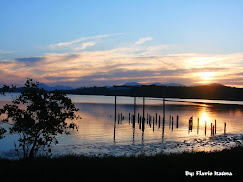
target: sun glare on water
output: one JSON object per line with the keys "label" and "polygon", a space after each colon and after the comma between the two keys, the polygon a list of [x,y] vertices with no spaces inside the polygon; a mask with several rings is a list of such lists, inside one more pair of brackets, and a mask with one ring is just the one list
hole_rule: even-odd
{"label": "sun glare on water", "polygon": [[201,116],[201,118],[200,118],[203,123],[207,123],[208,122],[209,124],[210,118],[206,112],[204,111]]}

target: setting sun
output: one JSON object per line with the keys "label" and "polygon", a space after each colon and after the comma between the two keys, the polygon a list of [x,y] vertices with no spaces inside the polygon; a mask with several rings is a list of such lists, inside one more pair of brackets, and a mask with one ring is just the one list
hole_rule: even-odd
{"label": "setting sun", "polygon": [[215,79],[212,77],[216,74],[213,72],[202,72],[198,73],[195,75],[199,76],[202,81],[199,83],[208,83],[209,81]]}

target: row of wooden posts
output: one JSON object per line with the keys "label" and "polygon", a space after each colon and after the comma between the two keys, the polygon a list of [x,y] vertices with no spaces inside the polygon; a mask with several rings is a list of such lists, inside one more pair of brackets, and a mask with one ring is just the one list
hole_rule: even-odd
{"label": "row of wooden posts", "polygon": [[[156,124],[157,127],[158,125],[158,130],[161,126],[161,122],[162,123],[164,127],[165,120],[164,117],[162,117],[161,116],[156,113],[156,115],[154,116],[152,116],[147,113],[147,118],[142,117],[140,113],[138,113],[137,116],[137,122],[139,125],[139,129],[142,129],[143,132],[145,128],[144,126],[145,122],[146,119],[147,126],[148,125],[153,128],[153,132]],[[128,119],[129,117],[129,124],[132,123],[132,127],[135,128],[136,118],[134,114],[132,116],[129,112]],[[118,124],[122,124],[122,121],[125,119],[123,113],[118,113]],[[169,124],[169,128],[173,130],[174,126],[174,117],[172,116],[170,116]],[[179,126],[179,117],[177,114],[176,119],[176,128],[180,127]],[[162,120],[160,119],[162,118]]]}
{"label": "row of wooden posts", "polygon": [[[140,120],[140,126],[139,124],[140,130],[141,128],[144,134],[145,124],[145,97],[141,97],[143,98],[143,113],[141,118],[140,119],[138,114],[138,120]],[[114,86],[115,88],[115,110],[114,127],[114,141],[115,139],[116,128],[117,114],[117,97],[116,93],[117,87],[125,87],[123,86]],[[134,96],[134,114],[131,116],[129,112],[129,124],[132,116],[133,129],[134,128],[135,130],[135,124],[136,108],[136,96]],[[119,116],[118,114],[118,124],[124,120],[124,114],[123,116],[121,112]],[[165,98],[163,98],[163,118],[165,118]],[[157,113],[156,115],[156,122],[157,120]],[[147,124],[148,122],[148,116],[147,118]],[[151,120],[150,118],[150,122],[151,124]],[[164,132],[164,128],[163,126],[163,130]],[[163,120],[164,122],[164,119]],[[153,127],[154,129],[154,126]]]}
{"label": "row of wooden posts", "polygon": [[[147,113],[147,123],[150,127],[150,128],[152,127],[154,132],[155,125],[158,125],[158,130],[161,126],[161,116],[156,113],[156,115],[152,117],[152,116]],[[138,113],[137,116],[137,122],[139,125],[139,129],[142,129],[143,132],[145,128],[145,118],[143,117]],[[136,119],[135,115],[131,115],[130,112],[128,116],[129,120],[129,124],[132,123],[132,127],[135,128]],[[217,130],[217,123],[216,118],[214,123],[215,124],[211,123],[211,134],[212,136],[216,134]],[[170,115],[169,123],[169,127],[172,131],[174,127],[174,117]],[[189,125],[188,129],[189,133],[191,131],[192,133],[193,125],[193,118],[192,116],[189,120]],[[122,113],[118,113],[118,124],[122,124],[122,121],[125,119],[123,114]],[[179,115],[177,115],[176,118],[176,127],[178,130],[179,126]],[[199,134],[199,119],[198,117],[197,128],[197,134]],[[207,121],[205,121],[205,136],[207,132]],[[226,121],[224,124],[224,134],[226,134]],[[163,124],[163,128],[164,128],[165,120],[163,116],[162,120]]]}
{"label": "row of wooden posts", "polygon": [[[141,117],[138,112],[138,117],[139,129],[142,129],[143,132],[141,133],[144,133],[145,127],[145,97],[141,97],[143,98],[143,113]],[[157,121],[159,118],[159,122],[158,128],[160,128],[161,119],[160,114],[158,118],[157,112],[155,118],[153,115],[153,124],[152,121],[152,116],[147,113],[147,124],[149,124],[151,129],[151,125],[153,125],[153,132],[155,127],[154,122],[157,126]],[[131,120],[132,123],[133,131],[135,130],[135,125],[136,107],[136,95],[134,98],[134,113],[132,116],[129,112],[129,125]],[[116,124],[117,112],[117,98],[116,91],[117,87],[121,87],[119,86],[115,86],[115,111],[114,130],[114,141],[115,139]],[[165,115],[165,99],[163,96],[163,119],[162,117],[163,123],[163,132],[162,139],[164,134]],[[215,124],[214,126],[211,122],[211,135],[217,134],[216,133],[216,121],[215,119]],[[169,127],[170,128],[173,130],[174,124],[174,117],[172,116],[170,116]],[[124,115],[121,113],[119,113],[118,116],[118,125],[120,122],[121,124],[124,119]],[[189,132],[192,131],[193,123],[193,121],[192,116],[189,120]],[[177,114],[176,121],[176,128],[180,127],[179,126],[179,117]],[[199,133],[199,117],[198,119],[197,134]],[[226,123],[225,121],[224,129],[224,133],[226,133]],[[206,126],[206,120],[205,123],[205,136],[207,131]]]}
{"label": "row of wooden posts", "polygon": [[[214,123],[215,124],[211,123],[211,134],[212,136],[216,134],[217,130],[216,125],[217,127],[217,123],[216,118]],[[192,131],[193,125],[193,118],[192,116],[189,120],[189,130],[188,132]],[[207,121],[205,121],[205,136],[207,132]],[[199,119],[198,117],[197,130],[197,135],[199,132]],[[226,134],[226,121],[224,124],[224,134]]]}

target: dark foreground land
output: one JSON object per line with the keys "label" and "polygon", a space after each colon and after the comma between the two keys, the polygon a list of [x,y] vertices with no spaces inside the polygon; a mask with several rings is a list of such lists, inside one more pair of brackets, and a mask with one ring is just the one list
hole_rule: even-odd
{"label": "dark foreground land", "polygon": [[[242,180],[243,174],[243,147],[236,147],[231,149],[215,152],[208,153],[204,152],[192,153],[188,152],[179,154],[169,154],[171,155],[160,154],[153,156],[111,157],[113,156],[97,157],[89,157],[72,155],[52,158],[39,157],[33,160],[14,160],[0,159],[0,181],[51,181],[55,182],[62,181],[126,181],[204,181],[233,181]],[[214,176],[214,172],[214,171],[221,172],[231,172],[234,176]],[[213,173],[213,176],[197,176],[196,171],[208,172],[209,171]],[[185,176],[185,171],[195,172],[193,177]]]}

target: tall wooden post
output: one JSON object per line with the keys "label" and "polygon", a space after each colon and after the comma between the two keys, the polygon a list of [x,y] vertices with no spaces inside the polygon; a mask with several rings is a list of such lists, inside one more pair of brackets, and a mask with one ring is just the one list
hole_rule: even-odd
{"label": "tall wooden post", "polygon": [[145,97],[143,97],[143,118],[145,118]]}
{"label": "tall wooden post", "polygon": [[133,117],[132,122],[132,127],[135,128],[135,115],[133,115],[132,119]]}
{"label": "tall wooden post", "polygon": [[163,116],[163,124],[162,128],[163,126],[162,131],[162,143],[164,139],[164,130],[165,118]]}
{"label": "tall wooden post", "polygon": [[164,90],[163,103],[163,117],[165,121],[165,92]]}
{"label": "tall wooden post", "polygon": [[216,118],[215,120],[215,135],[216,133]]}
{"label": "tall wooden post", "polygon": [[169,130],[171,127],[171,114],[170,116],[169,125]]}
{"label": "tall wooden post", "polygon": [[172,117],[172,132],[173,130],[173,115]]}
{"label": "tall wooden post", "polygon": [[134,116],[136,116],[136,96],[134,96]]}
{"label": "tall wooden post", "polygon": [[149,116],[147,112],[147,123],[148,125]]}
{"label": "tall wooden post", "polygon": [[197,129],[197,135],[199,132],[199,119],[198,117]]}
{"label": "tall wooden post", "polygon": [[117,108],[116,109],[117,103],[117,97],[116,93],[117,89],[115,86],[115,113],[114,126],[114,139],[115,141],[115,137],[116,123],[116,114],[117,116],[116,112]]}
{"label": "tall wooden post", "polygon": [[205,134],[206,136],[206,131],[207,125],[206,127],[207,123],[205,120]]}
{"label": "tall wooden post", "polygon": [[154,115],[153,117],[153,132],[154,130]]}
{"label": "tall wooden post", "polygon": [[157,112],[156,114],[156,126],[157,124]]}
{"label": "tall wooden post", "polygon": [[135,115],[132,116],[132,120],[133,134],[133,141],[134,143],[135,133]]}
{"label": "tall wooden post", "polygon": [[226,134],[226,121],[224,124],[224,134]]}
{"label": "tall wooden post", "polygon": [[212,122],[211,125],[211,135],[213,135],[213,131]]}
{"label": "tall wooden post", "polygon": [[143,112],[142,125],[142,130],[144,133],[145,125],[145,97],[143,97]]}
{"label": "tall wooden post", "polygon": [[131,117],[130,116],[130,112],[129,115],[129,124],[130,126],[130,121]]}

